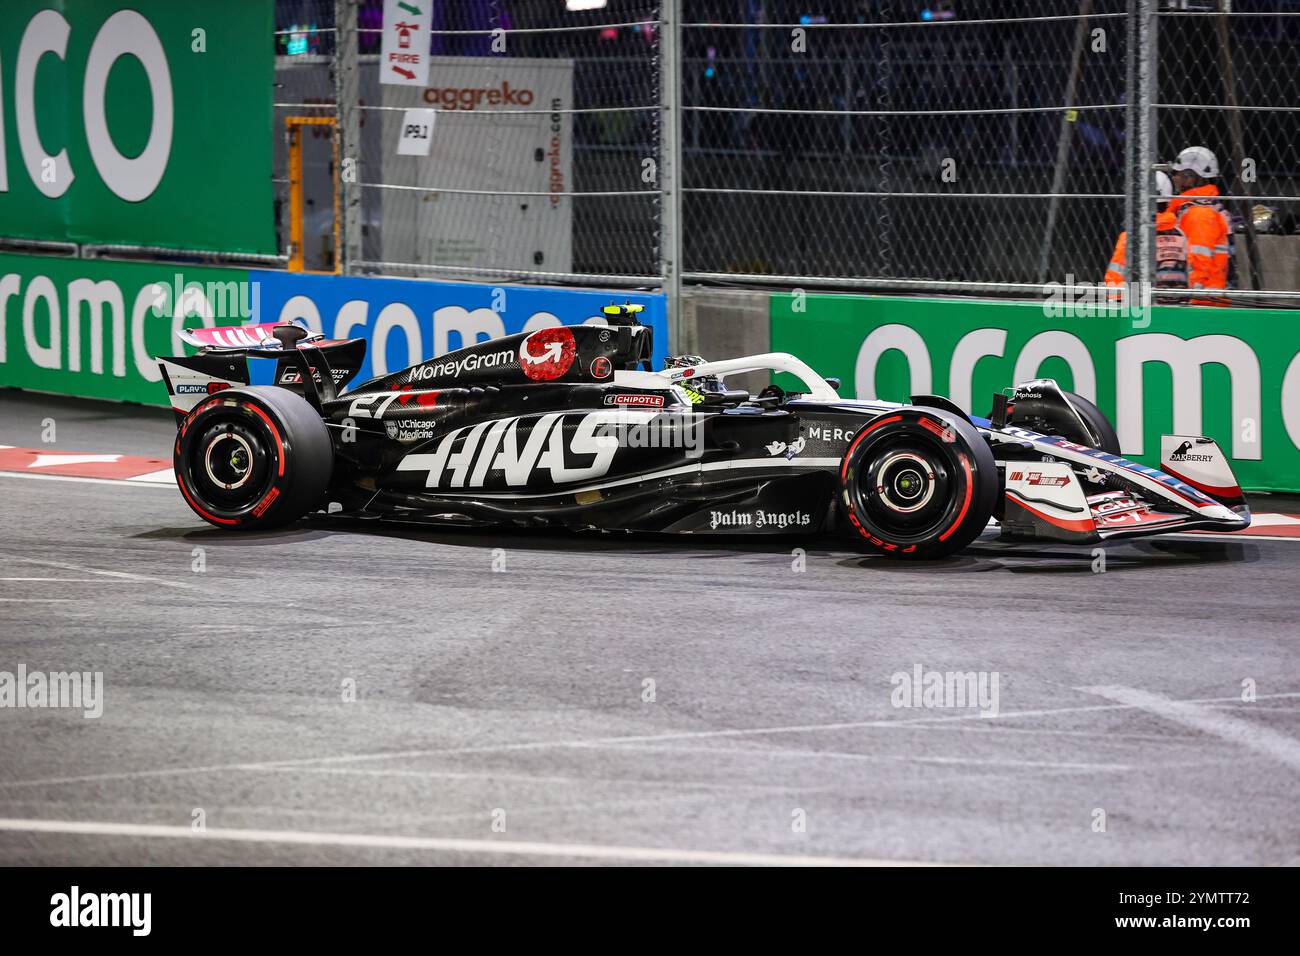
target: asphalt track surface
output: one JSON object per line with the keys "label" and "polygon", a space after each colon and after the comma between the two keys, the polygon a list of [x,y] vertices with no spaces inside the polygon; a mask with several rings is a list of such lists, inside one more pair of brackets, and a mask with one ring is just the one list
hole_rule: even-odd
{"label": "asphalt track surface", "polygon": [[[1107,546],[1104,574],[1087,548],[1008,546],[988,537],[948,562],[919,566],[882,561],[824,541],[807,542],[802,573],[790,544],[340,527],[323,518],[277,533],[234,537],[201,524],[172,487],[0,477],[0,670],[103,672],[103,717],[62,709],[0,709],[0,864],[450,864],[872,862],[907,864],[1293,864],[1300,861],[1300,541],[1167,539]],[[167,412],[0,392],[0,444],[40,448],[42,420],[55,419],[58,450],[169,457],[173,426]],[[998,673],[998,716],[982,718],[976,708],[895,708],[891,675],[922,670]],[[1243,681],[1254,681],[1256,700],[1243,702]]]}

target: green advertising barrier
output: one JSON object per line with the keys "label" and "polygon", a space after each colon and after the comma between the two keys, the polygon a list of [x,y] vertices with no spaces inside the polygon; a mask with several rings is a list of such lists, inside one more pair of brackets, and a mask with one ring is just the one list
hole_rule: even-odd
{"label": "green advertising barrier", "polygon": [[265,0],[4,0],[0,24],[0,235],[44,240],[275,253],[272,181],[273,2]]}
{"label": "green advertising barrier", "polygon": [[992,393],[1016,382],[1044,376],[1095,401],[1115,424],[1125,456],[1158,467],[1161,433],[1204,434],[1219,441],[1243,487],[1259,490],[1300,490],[1300,313],[1281,310],[1155,306],[1139,318],[1063,314],[1039,302],[966,301],[795,293],[770,297],[772,350],[795,353],[822,374],[843,379],[843,395],[899,401],[924,393],[944,395],[978,416],[989,414]]}
{"label": "green advertising barrier", "polygon": [[256,305],[248,271],[167,265],[0,255],[0,385],[39,391],[166,406],[168,401],[155,359],[157,355],[193,354],[194,348],[181,345],[175,334],[177,328],[242,324]]}

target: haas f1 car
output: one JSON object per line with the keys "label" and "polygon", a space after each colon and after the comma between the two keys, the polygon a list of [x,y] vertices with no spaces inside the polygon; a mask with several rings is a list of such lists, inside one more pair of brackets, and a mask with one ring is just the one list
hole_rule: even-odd
{"label": "haas f1 car", "polygon": [[[651,370],[651,329],[638,323],[636,306],[609,306],[602,324],[551,327],[481,342],[351,387],[365,357],[365,340],[328,340],[290,323],[183,332],[197,354],[159,359],[178,424],[173,461],[179,490],[196,515],[230,530],[271,528],[319,511],[358,518],[489,527],[557,527],[586,530],[690,534],[845,535],[880,553],[900,558],[936,558],[963,549],[995,519],[1005,537],[1082,543],[1192,529],[1239,530],[1250,524],[1250,512],[1221,448],[1209,437],[1164,436],[1160,470],[1122,458],[1114,429],[1095,405],[1045,379],[1023,383],[994,396],[989,418],[972,417],[944,397],[917,394],[908,404],[850,400],[795,356],[779,352],[714,362],[686,356]],[[756,394],[726,386],[726,376],[755,371],[788,373],[803,383],[804,392],[769,385]],[[273,385],[249,386],[249,358],[275,362]]]}

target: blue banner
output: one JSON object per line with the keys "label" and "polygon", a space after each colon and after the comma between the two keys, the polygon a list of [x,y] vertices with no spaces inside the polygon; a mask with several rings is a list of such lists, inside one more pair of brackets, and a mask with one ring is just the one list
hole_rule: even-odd
{"label": "blue banner", "polygon": [[[364,338],[368,344],[366,361],[356,379],[358,383],[487,339],[553,326],[602,322],[601,306],[626,302],[645,305],[639,319],[654,330],[654,369],[662,368],[668,342],[665,300],[661,294],[604,292],[534,287],[337,276],[251,270],[249,276],[253,284],[253,322],[299,321],[331,339]],[[250,363],[255,377],[271,373],[258,367],[270,363]]]}

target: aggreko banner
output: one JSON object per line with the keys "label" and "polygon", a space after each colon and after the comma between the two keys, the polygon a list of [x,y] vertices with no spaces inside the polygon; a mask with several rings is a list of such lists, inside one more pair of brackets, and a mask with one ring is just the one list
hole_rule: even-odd
{"label": "aggreko banner", "polygon": [[0,24],[0,235],[33,239],[265,253],[275,253],[272,182],[273,2],[263,0],[4,0]]}
{"label": "aggreko banner", "polygon": [[1055,315],[1041,303],[796,294],[771,296],[771,348],[796,354],[823,375],[842,377],[844,395],[906,402],[914,394],[943,394],[974,415],[988,415],[992,393],[1012,384],[1044,375],[1096,402],[1115,423],[1124,455],[1158,467],[1161,433],[1204,434],[1219,441],[1243,487],[1261,490],[1300,490],[1300,325],[1293,311],[1154,306],[1139,320],[1114,316]]}

